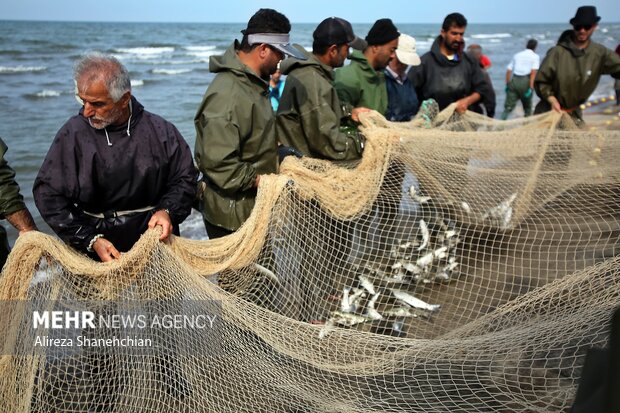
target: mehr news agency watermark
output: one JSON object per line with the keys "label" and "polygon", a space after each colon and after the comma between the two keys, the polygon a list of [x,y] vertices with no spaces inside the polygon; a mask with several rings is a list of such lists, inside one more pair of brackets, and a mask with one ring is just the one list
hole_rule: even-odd
{"label": "mehr news agency watermark", "polygon": [[211,301],[179,301],[173,303],[154,301],[143,303],[120,304],[115,302],[89,304],[85,302],[47,305],[27,306],[21,314],[21,325],[26,324],[28,335],[20,338],[26,347],[34,351],[55,351],[66,352],[67,350],[119,348],[134,349],[165,348],[170,346],[170,341],[174,341],[175,348],[181,343],[197,343],[204,342],[206,337],[217,337],[221,321],[221,306],[219,302]]}

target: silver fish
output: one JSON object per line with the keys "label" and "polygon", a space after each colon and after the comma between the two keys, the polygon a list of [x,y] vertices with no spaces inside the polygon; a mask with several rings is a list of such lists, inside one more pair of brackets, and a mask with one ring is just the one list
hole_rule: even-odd
{"label": "silver fish", "polygon": [[332,316],[328,322],[331,321],[335,324],[347,327],[351,327],[368,321],[370,320],[366,317],[349,313],[344,313],[337,311],[332,311]]}
{"label": "silver fish", "polygon": [[517,191],[511,195],[507,199],[503,201],[498,205],[489,209],[482,217],[483,220],[489,219],[498,225],[503,229],[507,229],[509,227],[512,216],[513,211],[512,204],[517,196]]}
{"label": "silver fish", "polygon": [[423,268],[429,265],[436,259],[440,259],[444,258],[447,254],[448,248],[443,246],[421,257],[416,261],[416,265]]}
{"label": "silver fish", "polygon": [[384,316],[389,317],[418,317],[419,315],[410,307],[400,307],[393,309],[384,311]]}
{"label": "silver fish", "polygon": [[395,298],[408,305],[412,307],[426,310],[431,312],[435,312],[439,310],[441,306],[437,304],[433,305],[434,304],[429,304],[421,300],[406,292],[398,290],[392,289],[391,291]]}
{"label": "silver fish", "polygon": [[412,263],[408,263],[404,265],[404,269],[408,272],[412,273],[413,274],[419,274],[422,272],[422,268],[421,268],[416,265]]}
{"label": "silver fish", "polygon": [[370,300],[368,300],[366,312],[366,317],[373,320],[379,320],[383,319],[383,317],[375,308],[375,303],[378,298],[380,294],[376,293]]}
{"label": "silver fish", "polygon": [[468,213],[466,214],[471,214],[471,208],[467,202],[461,202],[461,204],[460,205],[464,212]]}
{"label": "silver fish", "polygon": [[280,281],[278,278],[272,271],[257,263],[253,264],[257,270],[262,274],[266,276],[276,283],[279,283]]}
{"label": "silver fish", "polygon": [[419,251],[423,250],[428,244],[430,237],[430,235],[428,227],[426,223],[423,219],[420,219],[419,224],[422,235],[422,244],[416,249]]}
{"label": "silver fish", "polygon": [[418,195],[418,193],[415,187],[411,186],[409,189],[409,193],[412,199],[417,202],[421,204],[428,202],[431,198],[432,197]]}
{"label": "silver fish", "polygon": [[334,331],[336,327],[335,324],[334,320],[330,319],[329,319],[320,330],[319,333],[318,338],[322,340],[323,339],[333,331]]}
{"label": "silver fish", "polygon": [[358,278],[362,287],[368,291],[371,295],[375,295],[376,293],[374,286],[370,280],[366,277],[362,275],[359,275]]}

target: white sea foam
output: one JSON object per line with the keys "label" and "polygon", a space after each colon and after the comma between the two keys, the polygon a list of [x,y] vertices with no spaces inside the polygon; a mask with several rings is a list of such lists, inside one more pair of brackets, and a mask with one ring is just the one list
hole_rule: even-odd
{"label": "white sea foam", "polygon": [[153,69],[151,73],[155,74],[176,75],[186,73],[188,73],[192,71],[192,69]]}
{"label": "white sea foam", "polygon": [[13,66],[15,67],[0,66],[0,73],[12,73],[33,72],[45,71],[48,68],[44,66]]}
{"label": "white sea foam", "polygon": [[143,59],[151,59],[160,57],[164,55],[172,54],[175,49],[172,47],[137,47],[135,48],[123,48],[115,49],[115,53],[120,53],[124,55],[129,55],[134,58]]}
{"label": "white sea foam", "polygon": [[45,90],[42,91],[35,94],[35,96],[40,97],[44,97],[42,98],[49,97],[55,97],[60,96],[61,93],[58,91],[45,89]]}
{"label": "white sea foam", "polygon": [[471,36],[472,38],[479,39],[484,39],[505,38],[509,38],[513,36],[509,33],[498,33],[494,34],[475,34]]}
{"label": "white sea foam", "polygon": [[202,59],[207,59],[211,56],[221,54],[221,52],[217,50],[213,49],[215,50],[196,51],[188,53],[188,55],[196,57]]}
{"label": "white sea foam", "polygon": [[144,81],[141,79],[134,79],[136,80],[131,80],[131,86],[134,87],[142,86],[144,85]]}
{"label": "white sea foam", "polygon": [[202,51],[206,51],[215,50],[217,47],[213,45],[210,45],[206,46],[188,46],[184,47],[185,50],[192,51],[198,51],[198,52]]}

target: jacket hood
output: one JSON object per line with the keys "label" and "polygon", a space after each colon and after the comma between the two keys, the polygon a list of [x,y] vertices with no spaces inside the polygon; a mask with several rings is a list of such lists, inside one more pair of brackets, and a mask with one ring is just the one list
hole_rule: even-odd
{"label": "jacket hood", "polygon": [[581,49],[576,46],[573,42],[573,30],[569,29],[562,33],[558,41],[557,45],[562,47],[566,49],[575,57],[577,57],[585,55],[585,49]]}
{"label": "jacket hood", "polygon": [[[144,111],[143,105],[132,95],[130,99],[130,103],[131,113],[129,121],[129,129],[126,123],[119,125],[110,125],[105,128],[107,131],[112,132],[127,130],[129,130],[129,134],[134,129],[139,120],[142,116]],[[79,111],[79,117],[86,123],[90,126],[89,118],[84,117],[83,113],[85,108],[82,106]]]}
{"label": "jacket hood", "polygon": [[227,49],[223,55],[215,56],[211,56],[209,60],[209,71],[213,73],[218,73],[228,71],[238,75],[255,79],[263,83],[268,86],[268,81],[263,80],[262,78],[247,66],[240,61],[237,55],[237,49],[239,44],[236,39],[231,46]]}
{"label": "jacket hood", "polygon": [[459,64],[462,59],[468,59],[472,63],[476,63],[474,58],[471,57],[468,53],[462,52],[459,55],[460,59],[458,61],[446,59],[448,58],[442,54],[441,50],[440,45],[443,39],[441,35],[439,35],[435,39],[431,48],[430,52],[429,52],[436,62],[441,66],[455,66]]}
{"label": "jacket hood", "polygon": [[282,61],[280,67],[282,74],[287,75],[295,69],[303,67],[309,67],[313,66],[319,68],[328,75],[329,78],[333,79],[334,75],[331,67],[322,63],[311,53],[307,51],[299,44],[295,44],[294,47],[302,53],[306,58],[306,60],[301,60],[294,58],[288,58]]}

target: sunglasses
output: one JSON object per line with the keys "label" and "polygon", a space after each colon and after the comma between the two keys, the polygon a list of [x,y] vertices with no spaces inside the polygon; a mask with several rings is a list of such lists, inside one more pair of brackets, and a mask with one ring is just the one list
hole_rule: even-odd
{"label": "sunglasses", "polygon": [[582,30],[589,31],[592,27],[592,25],[575,25],[574,28],[574,30],[578,32]]}

